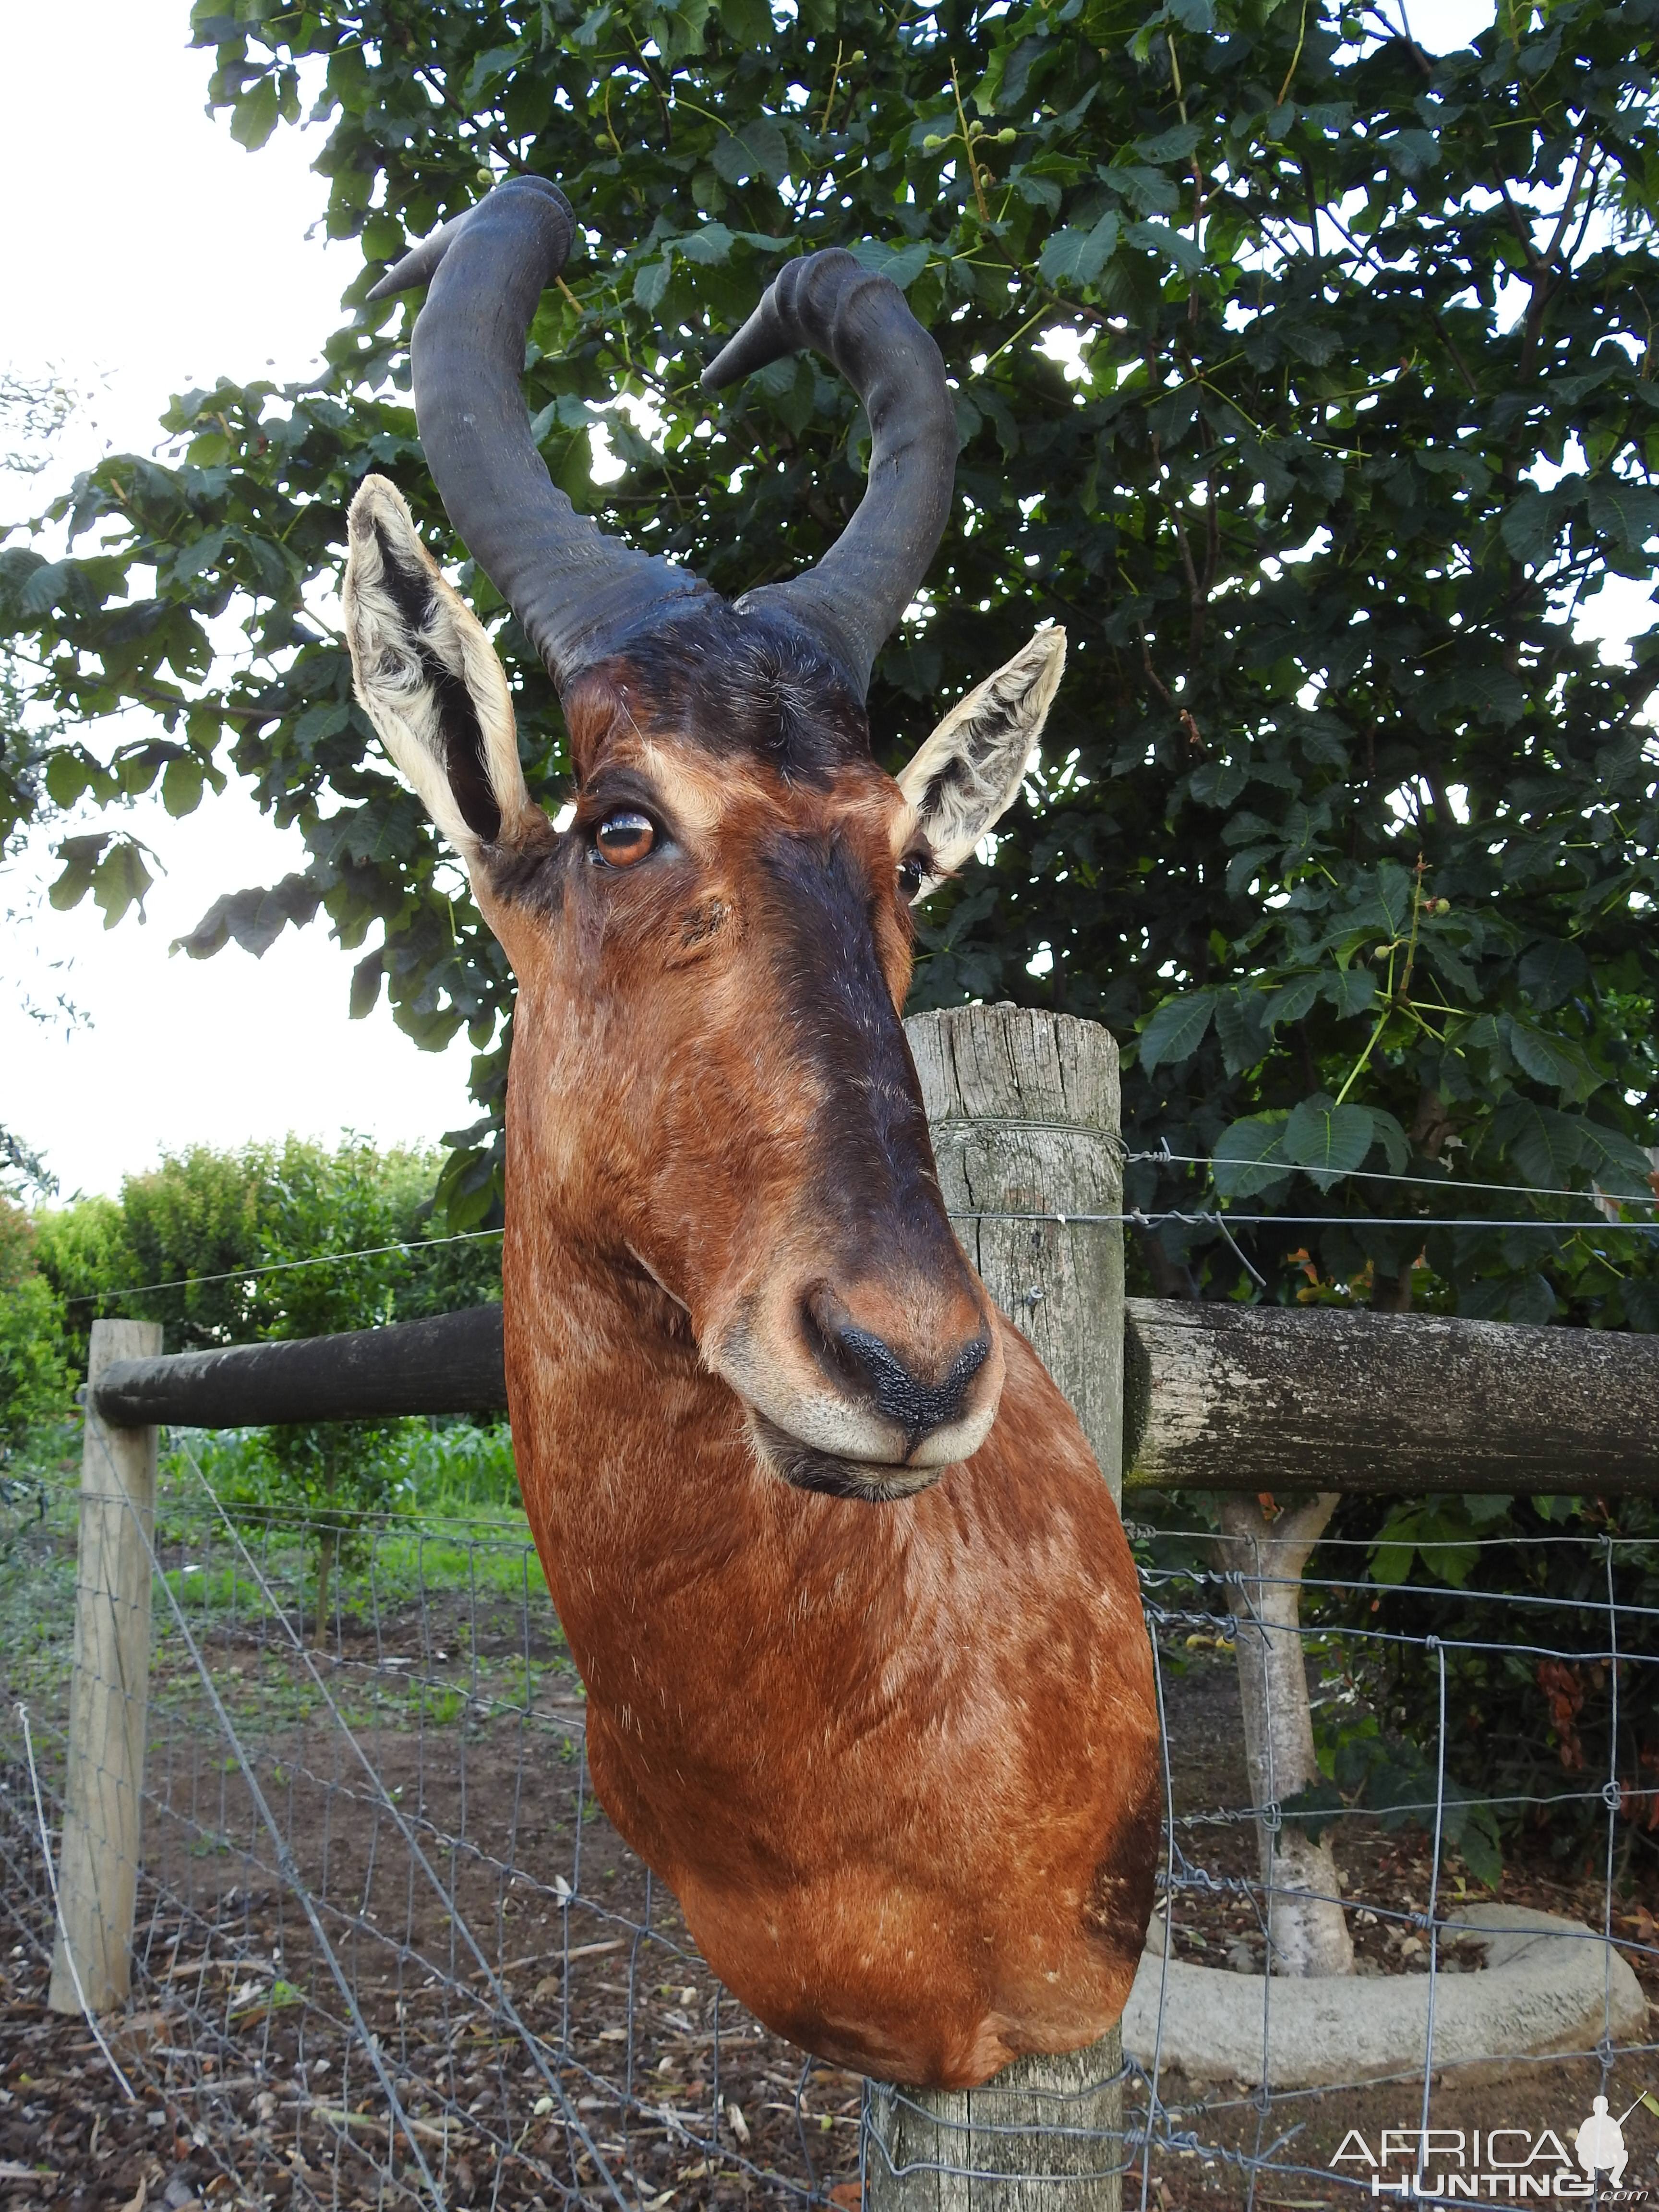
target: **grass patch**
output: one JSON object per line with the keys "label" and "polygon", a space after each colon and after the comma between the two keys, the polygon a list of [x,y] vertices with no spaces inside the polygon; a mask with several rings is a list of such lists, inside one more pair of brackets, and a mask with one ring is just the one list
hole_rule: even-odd
{"label": "grass patch", "polygon": [[[507,1425],[412,1419],[395,1425],[386,1444],[392,1507],[364,1516],[330,1583],[321,1632],[315,1617],[317,1538],[302,1506],[283,1496],[260,1430],[163,1432],[155,1538],[161,1583],[153,1602],[150,1695],[157,1719],[199,1717],[202,1690],[192,1642],[234,1723],[259,1733],[303,1727],[325,1710],[324,1693],[293,1642],[296,1629],[335,1702],[353,1728],[478,1727],[534,1713],[547,1680],[563,1701],[580,1690],[538,1563],[520,1500]],[[0,1503],[0,1670],[9,1697],[26,1698],[48,1723],[64,1724],[73,1644],[80,1434],[76,1422],[38,1432],[7,1462]]]}

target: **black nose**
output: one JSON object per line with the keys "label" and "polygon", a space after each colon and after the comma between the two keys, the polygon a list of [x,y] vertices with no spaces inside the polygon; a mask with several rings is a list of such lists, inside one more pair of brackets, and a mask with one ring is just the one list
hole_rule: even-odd
{"label": "black nose", "polygon": [[921,1379],[890,1343],[854,1322],[837,1296],[822,1285],[806,1300],[807,1331],[822,1365],[843,1387],[904,1431],[908,1454],[931,1433],[960,1418],[971,1381],[987,1360],[991,1348],[989,1334],[984,1328],[958,1348],[939,1380],[931,1384]]}

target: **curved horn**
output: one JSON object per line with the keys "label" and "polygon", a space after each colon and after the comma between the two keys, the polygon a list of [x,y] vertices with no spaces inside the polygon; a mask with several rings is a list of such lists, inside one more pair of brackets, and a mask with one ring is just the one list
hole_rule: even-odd
{"label": "curved horn", "polygon": [[833,248],[787,263],[765,293],[755,312],[703,374],[704,388],[717,390],[805,345],[826,356],[856,391],[870,419],[872,442],[866,489],[854,519],[816,567],[788,582],[759,588],[745,599],[783,605],[823,641],[863,698],[875,656],[915,595],[935,551],[950,511],[957,444],[955,415],[939,352],[890,278],[867,272],[848,252]]}
{"label": "curved horn", "polygon": [[709,588],[665,559],[635,551],[608,537],[554,485],[532,438],[521,388],[526,335],[542,293],[563,268],[575,223],[565,196],[546,179],[526,176],[504,181],[470,211],[442,226],[381,278],[368,296],[379,299],[431,280],[411,342],[416,421],[428,466],[453,526],[519,618],[561,689],[659,604]]}

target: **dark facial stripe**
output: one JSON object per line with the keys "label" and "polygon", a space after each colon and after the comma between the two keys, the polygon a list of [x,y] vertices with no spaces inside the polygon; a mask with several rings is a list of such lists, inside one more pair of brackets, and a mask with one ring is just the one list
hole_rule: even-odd
{"label": "dark facial stripe", "polygon": [[854,852],[841,838],[779,836],[765,842],[757,855],[769,890],[767,933],[774,945],[779,1003],[827,1094],[811,1132],[818,1172],[814,1197],[848,1237],[842,1255],[852,1261],[902,1252],[923,1274],[953,1273],[962,1264],[942,1210],[920,1093],[902,1026],[877,956],[874,900],[878,894]]}

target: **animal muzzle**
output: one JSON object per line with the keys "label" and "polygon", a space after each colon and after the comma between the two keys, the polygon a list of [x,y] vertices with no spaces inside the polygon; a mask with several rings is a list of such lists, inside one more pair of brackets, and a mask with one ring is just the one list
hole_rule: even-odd
{"label": "animal muzzle", "polygon": [[[830,1284],[816,1285],[804,1301],[804,1333],[821,1369],[836,1382],[847,1398],[902,1438],[902,1461],[907,1464],[937,1466],[963,1455],[950,1449],[969,1405],[974,1382],[991,1354],[993,1339],[989,1326],[977,1316],[975,1332],[952,1352],[950,1345],[919,1359],[916,1353],[859,1324]],[[935,1439],[945,1439],[943,1455]]]}
{"label": "animal muzzle", "polygon": [[913,1495],[977,1449],[995,1419],[1002,1384],[1003,1357],[992,1311],[979,1285],[963,1267],[960,1282],[945,1286],[929,1285],[899,1297],[870,1284],[849,1289],[819,1279],[791,1298],[752,1304],[712,1351],[712,1363],[745,1401],[757,1449],[775,1472],[798,1487],[871,1500]]}

